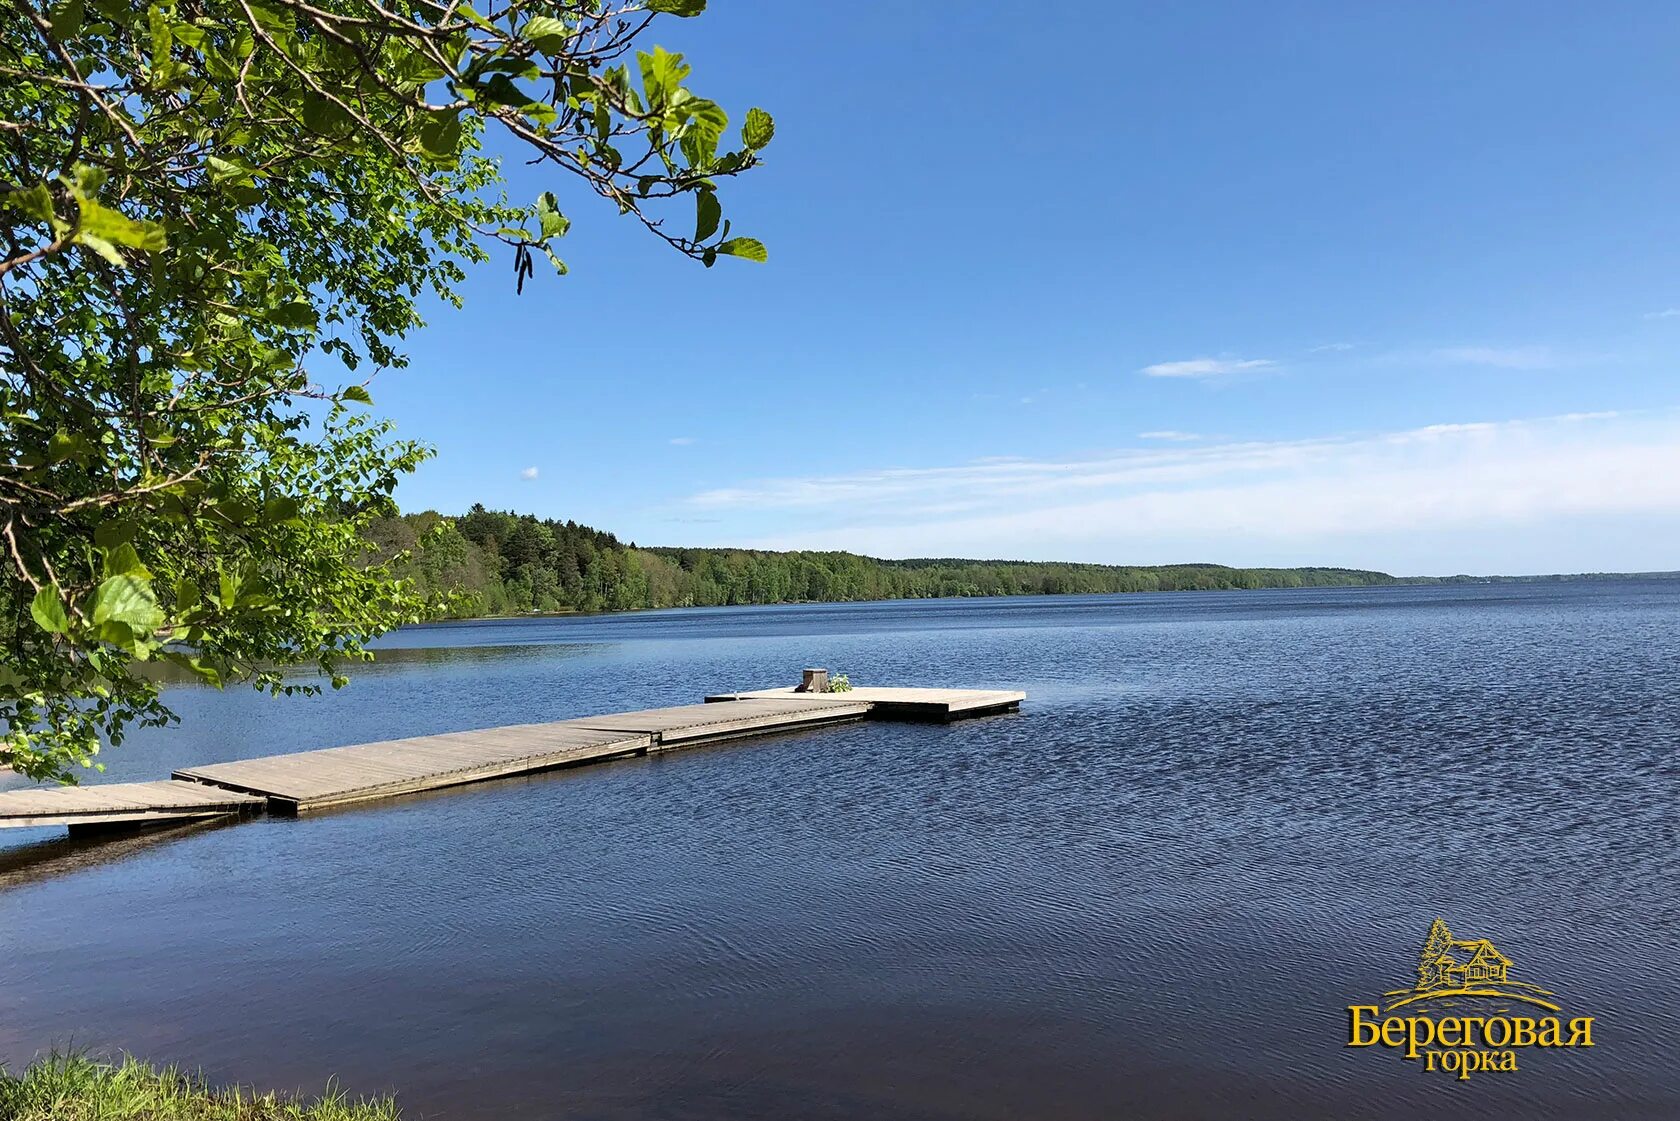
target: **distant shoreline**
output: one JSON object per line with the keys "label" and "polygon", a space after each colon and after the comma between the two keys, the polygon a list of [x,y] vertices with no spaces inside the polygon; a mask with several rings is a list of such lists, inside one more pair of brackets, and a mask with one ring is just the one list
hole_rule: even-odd
{"label": "distant shoreline", "polygon": [[[648,612],[741,607],[787,607],[884,603],[917,603],[966,600],[1072,596],[1126,596],[1146,594],[1325,590],[1352,590],[1365,588],[1608,582],[1623,580],[1680,581],[1680,570],[1648,572],[1616,572],[1515,575],[1392,576],[1384,573],[1384,580],[1361,583],[1283,585],[1279,584],[1254,587],[1200,587],[1114,591],[1019,592],[930,596],[889,596],[873,598],[780,600],[721,604],[682,604],[594,609],[565,608],[554,610],[441,616],[405,626],[399,630],[461,623],[595,617]],[[1009,564],[1051,564],[1060,562],[975,562]]]}
{"label": "distant shoreline", "polygon": [[886,559],[845,551],[730,548],[643,547],[591,526],[474,506],[465,515],[449,516],[432,511],[380,519],[368,529],[369,545],[434,606],[433,618],[503,618],[669,608],[1082,594],[1448,583],[1674,577],[1680,573],[1501,576],[1397,576],[1381,571],[1339,567],[1238,567],[1209,563],[1138,565],[936,557]]}

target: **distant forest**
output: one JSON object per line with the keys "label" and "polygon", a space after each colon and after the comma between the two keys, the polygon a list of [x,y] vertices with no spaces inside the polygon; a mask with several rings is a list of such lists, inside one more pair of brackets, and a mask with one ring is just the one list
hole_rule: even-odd
{"label": "distant forest", "polygon": [[385,519],[374,527],[373,544],[383,557],[406,554],[406,575],[437,599],[441,615],[456,617],[544,612],[949,597],[1382,585],[1403,582],[1382,572],[1332,568],[1234,568],[1213,564],[1136,566],[956,559],[882,560],[845,552],[640,547],[619,541],[613,534],[569,521],[545,520],[476,506],[459,518],[428,512]]}

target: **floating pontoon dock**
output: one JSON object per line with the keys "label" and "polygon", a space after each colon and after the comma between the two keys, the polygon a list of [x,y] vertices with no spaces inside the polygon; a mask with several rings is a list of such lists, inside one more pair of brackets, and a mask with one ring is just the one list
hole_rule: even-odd
{"label": "floating pontoon dock", "polygon": [[[68,826],[74,833],[267,811],[287,814],[610,759],[689,747],[729,739],[872,718],[943,721],[1015,710],[1026,696],[1016,691],[862,687],[839,693],[800,691],[801,687],[713,695],[698,704],[443,734],[182,768],[168,781],[22,789],[0,792],[0,827]],[[827,680],[821,671],[807,671],[807,683],[821,687]]]}

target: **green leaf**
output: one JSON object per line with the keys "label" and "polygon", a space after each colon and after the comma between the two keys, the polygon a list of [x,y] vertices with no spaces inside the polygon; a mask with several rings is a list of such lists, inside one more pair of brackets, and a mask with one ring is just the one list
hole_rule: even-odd
{"label": "green leaf", "polygon": [[567,42],[571,37],[572,29],[562,20],[546,16],[534,16],[526,22],[520,33],[520,37],[546,53],[556,53],[564,49]]}
{"label": "green leaf", "polygon": [[718,228],[722,216],[721,206],[714,191],[702,189],[697,192],[696,203],[697,212],[695,242],[702,242],[713,235]]}
{"label": "green leaf", "polygon": [[290,12],[273,7],[258,0],[245,0],[245,4],[250,7],[259,24],[278,37],[282,43],[289,38],[293,27],[293,23]]}
{"label": "green leaf", "polygon": [[725,241],[716,247],[719,253],[730,255],[761,263],[766,262],[768,258],[767,250],[763,243],[751,237],[736,237]]}
{"label": "green leaf", "polygon": [[743,144],[749,149],[756,151],[768,145],[774,134],[774,124],[772,116],[760,108],[749,108],[742,129]]}
{"label": "green leaf", "polygon": [[268,321],[277,325],[290,328],[314,328],[317,324],[317,311],[312,304],[304,300],[296,300],[281,304],[269,310],[266,317]]}
{"label": "green leaf", "polygon": [[491,22],[469,5],[462,5],[457,10],[482,29],[488,31],[497,30]]}
{"label": "green leaf", "polygon": [[108,262],[117,267],[126,268],[126,260],[110,242],[95,235],[85,233],[78,233],[74,239],[76,243],[92,249]]}
{"label": "green leaf", "polygon": [[494,74],[489,81],[472,88],[480,98],[493,103],[514,107],[521,107],[531,103],[533,98],[504,74]]}
{"label": "green leaf", "polygon": [[217,185],[225,185],[229,184],[245,186],[251,185],[254,181],[254,170],[237,160],[212,155],[206,159],[211,182]]}
{"label": "green leaf", "polygon": [[89,236],[112,244],[154,252],[167,248],[166,233],[161,223],[131,219],[120,211],[106,207],[91,198],[82,198],[78,203],[81,214],[80,231],[77,240],[82,243]]}
{"label": "green leaf", "polygon": [[176,651],[165,650],[162,655],[163,658],[193,673],[208,684],[219,687],[223,684],[223,676],[219,670],[204,659],[195,657]]}
{"label": "green leaf", "polygon": [[459,113],[452,111],[437,111],[424,114],[418,129],[418,136],[422,147],[426,153],[436,158],[445,160],[454,158],[458,152],[462,131]]}
{"label": "green leaf", "polygon": [[551,192],[545,192],[537,198],[535,207],[540,223],[541,235],[544,240],[553,237],[564,236],[570,227],[570,221],[559,211],[556,196]]}
{"label": "green leaf", "polygon": [[240,588],[240,577],[238,573],[219,569],[219,601],[223,607],[231,609],[237,601]]}
{"label": "green leaf", "polygon": [[673,113],[680,121],[682,149],[691,167],[700,167],[710,163],[715,158],[718,141],[728,122],[727,113],[716,103],[707,99],[688,97],[680,101]]}
{"label": "green leaf", "polygon": [[342,400],[352,401],[368,405],[372,405],[372,398],[364,386],[358,384],[354,384],[345,387],[339,395]]}
{"label": "green leaf", "polygon": [[152,54],[150,62],[154,73],[168,68],[170,51],[172,42],[172,31],[169,13],[162,5],[152,4],[147,11],[151,38]]}
{"label": "green leaf", "polygon": [[81,433],[71,433],[59,429],[48,441],[47,461],[53,463],[63,462],[68,459],[84,460],[94,452],[95,448],[91,441]]}
{"label": "green leaf", "polygon": [[142,563],[133,545],[125,540],[115,546],[101,550],[103,575],[108,578],[120,575],[129,575],[148,581],[152,575]]}
{"label": "green leaf", "polygon": [[646,0],[646,7],[649,11],[673,15],[686,18],[697,16],[706,9],[706,0]]}
{"label": "green leaf", "polygon": [[262,511],[263,521],[273,524],[286,524],[296,522],[298,518],[299,505],[296,499],[289,496],[278,496],[265,501]]}
{"label": "green leaf", "polygon": [[684,64],[682,54],[665,51],[663,47],[655,46],[653,52],[636,52],[644,87],[649,107],[662,107],[668,104],[680,88],[682,80],[690,74],[691,68]]}
{"label": "green leaf", "polygon": [[[337,103],[306,90],[303,101],[302,118],[305,127],[318,134],[333,135],[345,129],[352,119]],[[422,134],[425,127],[422,123]]]}
{"label": "green leaf", "polygon": [[54,226],[55,231],[62,229],[62,224],[56,215],[51,194],[45,183],[39,183],[27,190],[21,189],[0,192],[0,204]]}
{"label": "green leaf", "polygon": [[40,628],[50,633],[63,634],[68,632],[70,624],[66,609],[56,586],[49,585],[40,589],[33,598],[31,606],[31,616]]}
{"label": "green leaf", "polygon": [[468,77],[475,81],[487,74],[501,74],[529,79],[541,77],[541,68],[529,58],[503,56],[486,58],[469,68]]}
{"label": "green leaf", "polygon": [[131,520],[118,518],[101,523],[94,531],[95,542],[100,548],[110,549],[131,541],[137,530],[137,524]]}
{"label": "green leaf", "polygon": [[85,18],[85,8],[83,0],[68,0],[55,8],[51,16],[51,30],[53,37],[61,42],[74,37],[78,33]]}
{"label": "green leaf", "polygon": [[201,594],[196,584],[190,580],[183,578],[177,581],[175,586],[176,608],[178,612],[183,613],[189,612],[199,605],[201,598]]}
{"label": "green leaf", "polygon": [[77,163],[67,181],[78,198],[91,197],[97,194],[108,181],[109,173],[104,167]]}
{"label": "green leaf", "polygon": [[123,574],[110,577],[102,581],[95,593],[93,601],[93,621],[97,625],[115,622],[128,626],[140,635],[148,635],[164,623],[164,613],[158,605],[148,580],[134,574]]}

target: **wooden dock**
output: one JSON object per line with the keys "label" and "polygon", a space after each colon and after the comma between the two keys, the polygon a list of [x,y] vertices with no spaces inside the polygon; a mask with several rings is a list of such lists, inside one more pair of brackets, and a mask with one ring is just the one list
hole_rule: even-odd
{"label": "wooden dock", "polygon": [[173,773],[176,779],[262,796],[272,811],[290,813],[458,785],[647,752],[651,741],[647,735],[594,731],[563,723],[513,726],[373,743],[184,768]]}
{"label": "wooden dock", "polygon": [[67,825],[77,832],[83,827],[137,826],[264,810],[287,814],[737,738],[873,718],[941,721],[1013,710],[1026,698],[1021,692],[906,688],[858,688],[838,693],[808,693],[789,688],[713,695],[705,703],[410,738],[181,768],[168,781],[0,791],[0,827]]}
{"label": "wooden dock", "polygon": [[643,732],[655,738],[655,750],[746,735],[802,728],[813,725],[863,719],[870,714],[871,706],[865,702],[789,695],[785,698],[745,700],[724,706],[699,704],[587,718],[569,722],[583,728]]}
{"label": "wooden dock", "polygon": [[116,825],[135,827],[263,810],[267,802],[261,797],[186,781],[169,780],[148,782],[29,788],[0,792],[0,827],[68,826],[74,834]]}
{"label": "wooden dock", "polygon": [[998,690],[965,690],[905,687],[857,687],[845,692],[812,694],[797,692],[795,687],[713,695],[706,698],[708,702],[798,698],[828,704],[863,703],[869,705],[871,717],[882,719],[937,721],[941,722],[1014,710],[1026,697],[1025,692]]}

